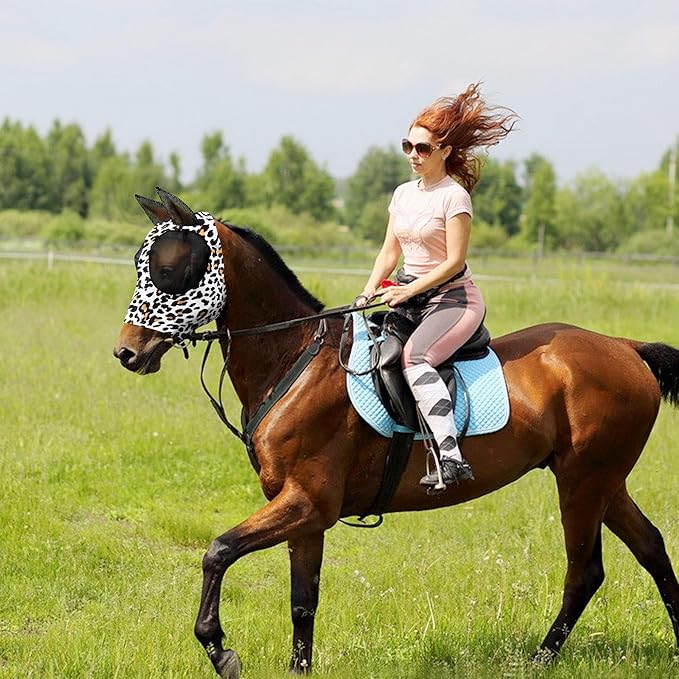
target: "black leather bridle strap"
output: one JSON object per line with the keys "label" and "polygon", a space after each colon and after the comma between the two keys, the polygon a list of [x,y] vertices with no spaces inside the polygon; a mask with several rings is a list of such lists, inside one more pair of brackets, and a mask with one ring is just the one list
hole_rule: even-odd
{"label": "black leather bridle strap", "polygon": [[208,397],[210,402],[220,419],[230,432],[238,438],[244,443],[246,443],[244,434],[235,426],[229,420],[224,407],[222,395],[223,385],[229,362],[231,343],[229,335],[225,351],[225,356],[220,376],[217,395],[216,399],[205,384],[204,374],[213,339],[208,340],[201,366],[200,379],[202,388]]}
{"label": "black leather bridle strap", "polygon": [[251,462],[254,456],[254,451],[251,451],[252,445],[252,436],[261,422],[276,404],[289,390],[313,359],[320,351],[327,329],[326,320],[321,320],[316,334],[312,342],[302,353],[290,369],[277,384],[269,395],[257,408],[250,419],[245,423],[242,441],[243,440],[251,456]]}
{"label": "black leather bridle strap", "polygon": [[215,340],[227,336],[233,337],[254,335],[279,331],[298,326],[316,320],[321,320],[327,318],[345,316],[355,311],[363,311],[384,305],[381,301],[363,306],[346,305],[325,310],[317,314],[266,325],[249,328],[234,330],[194,332],[177,338],[177,342],[182,341],[194,342]]}
{"label": "black leather bridle strap", "polygon": [[231,344],[231,334],[227,332],[220,335],[227,338],[224,362],[221,370],[218,387],[217,398],[214,397],[205,383],[204,374],[212,343],[217,338],[210,338],[207,342],[206,350],[202,361],[200,377],[202,387],[220,419],[230,432],[245,444],[252,465],[259,473],[260,466],[256,458],[252,444],[252,437],[256,429],[264,418],[276,404],[289,390],[320,350],[327,332],[327,322],[322,318],[316,333],[310,345],[305,349],[285,375],[276,385],[266,399],[258,406],[249,420],[243,422],[243,431],[239,430],[229,419],[226,413],[222,396],[223,385],[229,364]]}

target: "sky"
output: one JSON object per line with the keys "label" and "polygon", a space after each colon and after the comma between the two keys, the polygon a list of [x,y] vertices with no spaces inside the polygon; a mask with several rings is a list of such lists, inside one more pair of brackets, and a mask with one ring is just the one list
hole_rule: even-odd
{"label": "sky", "polygon": [[142,141],[150,140],[161,161],[176,151],[182,159],[183,180],[190,181],[201,164],[200,141],[205,134],[220,130],[234,157],[243,158],[249,171],[259,172],[284,134],[302,143],[316,162],[338,178],[352,175],[369,147],[398,145],[416,114],[437,97],[457,94],[472,82],[482,81],[487,102],[512,108],[521,117],[517,129],[489,153],[494,159],[522,161],[537,151],[553,162],[560,184],[570,183],[577,175],[596,168],[612,178],[625,179],[653,170],[679,134],[679,0],[486,0],[284,0],[118,0],[104,3],[97,0],[5,0],[0,6],[0,120],[9,117],[46,133],[54,120],[79,123],[89,143],[109,128],[118,149],[133,153]]}

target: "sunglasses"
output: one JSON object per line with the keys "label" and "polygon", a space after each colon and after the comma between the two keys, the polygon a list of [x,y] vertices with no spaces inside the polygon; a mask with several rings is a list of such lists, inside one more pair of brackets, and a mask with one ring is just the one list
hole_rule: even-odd
{"label": "sunglasses", "polygon": [[414,149],[419,157],[424,158],[430,157],[434,150],[438,150],[442,147],[438,145],[434,145],[424,142],[420,142],[413,144],[409,139],[405,138],[401,142],[401,146],[404,154],[409,155]]}

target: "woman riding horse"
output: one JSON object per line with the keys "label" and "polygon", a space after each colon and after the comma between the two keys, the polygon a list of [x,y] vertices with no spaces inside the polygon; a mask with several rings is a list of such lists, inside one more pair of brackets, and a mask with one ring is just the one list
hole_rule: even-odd
{"label": "woman riding horse", "polygon": [[384,241],[362,294],[356,300],[359,305],[368,303],[376,294],[381,281],[391,275],[403,253],[404,265],[396,278],[402,285],[387,287],[381,294],[383,302],[407,315],[417,326],[405,345],[402,355],[403,372],[415,399],[419,413],[433,436],[440,458],[440,474],[432,471],[419,481],[431,491],[441,483],[446,485],[474,478],[472,470],[460,451],[451,398],[446,385],[436,369],[471,338],[485,318],[485,304],[466,261],[471,230],[472,204],[470,194],[479,177],[479,161],[472,153],[472,149],[496,144],[512,130],[514,113],[489,109],[481,98],[479,85],[471,85],[456,98],[441,98],[423,110],[415,119],[402,143],[402,148],[419,179],[402,184],[395,190],[389,208],[389,220]]}
{"label": "woman riding horse", "polygon": [[[309,364],[261,422],[251,438],[261,486],[268,502],[249,517],[214,540],[203,559],[203,585],[195,632],[221,678],[235,679],[241,671],[237,653],[223,646],[224,633],[220,621],[220,591],[227,569],[245,554],[287,541],[290,561],[293,635],[291,671],[310,672],[325,532],[342,517],[367,514],[378,490],[388,443],[359,418],[348,399],[344,372],[337,359],[342,321],[329,319],[326,333],[317,332],[317,321],[263,334],[237,332],[318,313],[323,306],[307,292],[270,246],[253,232],[219,221],[206,213],[195,213],[175,197],[159,189],[161,202],[138,198],[154,225],[139,254],[137,288],[113,352],[126,369],[142,374],[158,371],[163,354],[200,324],[216,319],[228,371],[247,421],[304,353],[312,355]],[[504,369],[512,417],[501,431],[468,439],[464,453],[474,470],[475,482],[454,484],[438,496],[422,493],[419,483],[425,450],[417,444],[386,512],[432,509],[460,503],[496,490],[536,468],[548,466],[556,478],[567,556],[567,569],[561,609],[540,647],[543,658],[556,655],[604,578],[601,545],[603,523],[622,540],[655,581],[679,642],[679,587],[661,535],[631,499],[624,482],[637,461],[652,430],[662,397],[679,404],[679,351],[668,346],[609,337],[564,324],[544,324],[497,338],[491,344]]]}

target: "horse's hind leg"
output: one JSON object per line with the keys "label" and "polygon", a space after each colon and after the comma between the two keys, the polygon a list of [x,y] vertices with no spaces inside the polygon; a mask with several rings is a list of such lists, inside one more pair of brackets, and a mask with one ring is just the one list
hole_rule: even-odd
{"label": "horse's hind leg", "polygon": [[674,632],[678,650],[679,648],[679,586],[660,532],[645,516],[630,497],[624,485],[611,501],[604,516],[604,524],[626,544],[643,568],[647,570],[654,580],[670,617]]}
{"label": "horse's hind leg", "polygon": [[601,549],[601,526],[603,509],[598,488],[588,488],[588,484],[579,479],[566,489],[560,482],[559,487],[562,519],[568,563],[561,610],[542,643],[537,656],[538,660],[548,660],[557,654],[586,606],[604,580],[604,573]]}
{"label": "horse's hind leg", "polygon": [[290,667],[291,672],[301,674],[310,672],[312,659],[314,623],[319,594],[320,573],[323,553],[324,533],[320,532],[288,542],[289,551],[291,582],[291,613],[293,625],[293,646]]}

